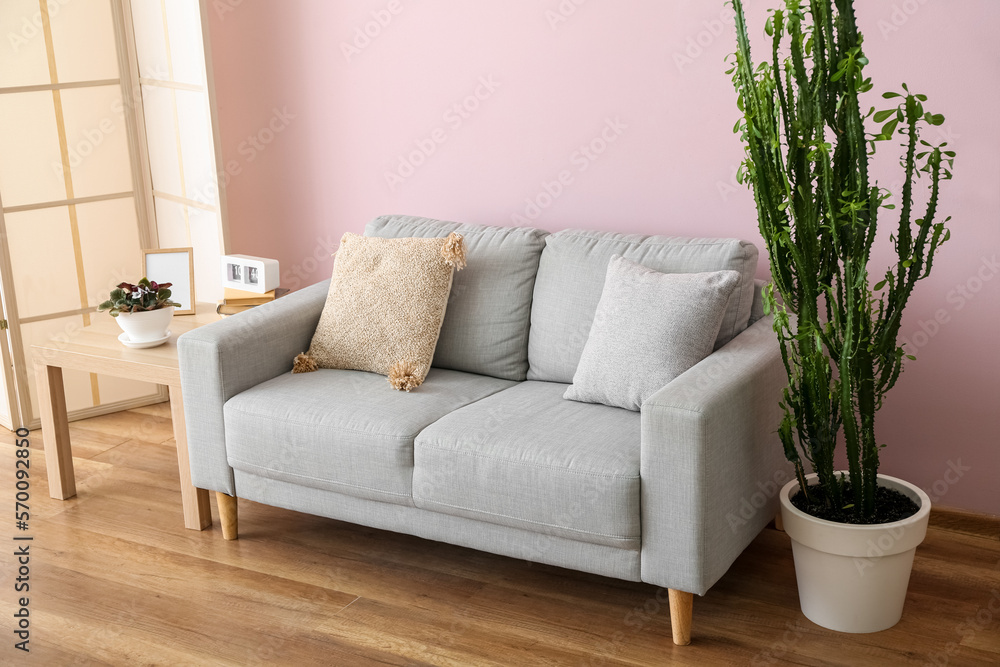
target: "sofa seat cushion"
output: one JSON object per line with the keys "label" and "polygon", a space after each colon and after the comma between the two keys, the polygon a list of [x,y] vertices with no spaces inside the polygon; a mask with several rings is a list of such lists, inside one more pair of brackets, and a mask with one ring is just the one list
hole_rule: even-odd
{"label": "sofa seat cushion", "polygon": [[608,265],[612,256],[620,255],[649,269],[664,273],[697,273],[731,270],[740,273],[740,282],[730,296],[714,347],[718,349],[745,329],[750,318],[758,251],[754,244],[734,239],[694,239],[585,231],[568,229],[548,236],[538,269],[531,309],[531,326],[528,351],[529,365],[527,379],[571,383],[581,357],[602,292]]}
{"label": "sofa seat cushion", "polygon": [[373,500],[412,505],[411,492],[414,438],[423,429],[446,414],[511,386],[512,382],[489,377],[441,369],[432,369],[420,389],[411,393],[386,391],[384,376],[359,371],[322,369],[308,374],[284,374],[232,397],[224,406],[227,457],[230,467],[264,477],[332,491]]}
{"label": "sofa seat cushion", "polygon": [[364,235],[388,238],[415,237],[445,237],[454,231],[463,234],[469,266],[455,275],[432,366],[482,374],[509,380],[524,380],[528,369],[528,337],[530,310],[536,272],[547,232],[531,228],[497,227],[463,224],[409,216],[383,216],[368,224]]}
{"label": "sofa seat cushion", "polygon": [[[640,549],[640,415],[634,411],[564,400],[565,384],[526,381],[447,415],[422,431],[415,441],[413,495],[416,507],[590,543],[633,549]],[[531,548],[544,547],[543,537]]]}

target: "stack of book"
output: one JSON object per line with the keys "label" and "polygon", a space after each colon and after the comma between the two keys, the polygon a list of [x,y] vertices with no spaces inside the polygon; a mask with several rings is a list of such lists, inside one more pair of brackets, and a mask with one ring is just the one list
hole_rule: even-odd
{"label": "stack of book", "polygon": [[225,288],[224,299],[218,303],[217,312],[221,315],[226,316],[238,313],[274,300],[288,293],[288,289],[280,288],[264,293],[258,293],[229,288]]}

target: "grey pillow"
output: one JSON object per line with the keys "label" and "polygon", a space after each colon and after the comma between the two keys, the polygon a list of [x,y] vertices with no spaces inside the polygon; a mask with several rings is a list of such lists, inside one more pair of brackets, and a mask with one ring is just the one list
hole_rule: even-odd
{"label": "grey pillow", "polygon": [[564,394],[564,398],[584,402],[598,403],[638,411],[647,398],[711,353],[720,329],[730,296],[739,283],[740,274],[732,270],[687,274],[668,274],[655,271],[615,254],[610,260],[600,301],[572,384]]}
{"label": "grey pillow", "polygon": [[408,216],[382,216],[369,223],[364,235],[389,238],[428,237],[446,237],[452,232],[462,233],[467,249],[468,267],[456,273],[433,359],[433,366],[518,381],[524,381],[528,370],[529,325],[535,277],[548,232],[528,228],[496,227],[462,224]]}

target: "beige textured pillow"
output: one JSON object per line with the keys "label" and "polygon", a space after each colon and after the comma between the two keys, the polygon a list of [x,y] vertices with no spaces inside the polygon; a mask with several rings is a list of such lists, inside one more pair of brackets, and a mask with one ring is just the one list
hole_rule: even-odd
{"label": "beige textured pillow", "polygon": [[446,238],[414,238],[392,239],[369,237],[346,233],[337,252],[329,293],[309,351],[296,357],[293,373],[309,372],[320,368],[360,370],[387,375],[393,388],[409,391],[422,383],[430,367],[449,297],[454,270],[465,267],[465,245],[461,235],[453,233]]}

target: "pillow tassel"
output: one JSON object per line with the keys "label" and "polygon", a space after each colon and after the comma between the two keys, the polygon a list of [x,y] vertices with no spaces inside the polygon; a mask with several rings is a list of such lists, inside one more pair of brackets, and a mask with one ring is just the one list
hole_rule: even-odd
{"label": "pillow tassel", "polygon": [[292,372],[293,374],[314,372],[319,368],[314,358],[307,353],[300,353],[295,357]]}
{"label": "pillow tassel", "polygon": [[388,382],[394,389],[409,392],[422,384],[423,380],[417,373],[418,369],[415,363],[408,361],[399,361],[391,367],[388,377]]}
{"label": "pillow tassel", "polygon": [[453,231],[447,238],[445,243],[441,251],[441,256],[448,265],[459,271],[466,267],[466,249],[463,236]]}

